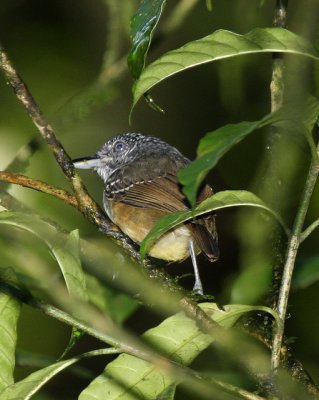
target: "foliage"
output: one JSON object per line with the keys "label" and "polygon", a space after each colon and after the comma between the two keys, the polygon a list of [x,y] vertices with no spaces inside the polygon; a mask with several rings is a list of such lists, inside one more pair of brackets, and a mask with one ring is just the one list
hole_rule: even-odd
{"label": "foliage", "polygon": [[[52,20],[40,21],[16,2],[3,6],[5,20],[23,18],[20,28],[30,32],[28,40],[34,47],[25,52],[20,42],[17,48],[5,22],[2,41],[10,56],[1,49],[0,68],[17,95],[17,99],[0,83],[7,100],[0,109],[4,123],[1,150],[0,197],[0,273],[0,399],[53,399],[49,383],[54,384],[58,398],[101,399],[175,399],[237,398],[259,400],[266,398],[313,399],[319,396],[319,377],[314,368],[319,352],[316,334],[311,334],[311,347],[307,351],[307,342],[316,311],[313,306],[318,299],[318,260],[316,242],[313,238],[319,225],[316,184],[319,171],[317,128],[319,109],[317,81],[309,78],[318,68],[319,53],[311,33],[311,19],[295,17],[303,29],[286,29],[287,1],[278,1],[275,8],[265,1],[242,18],[243,1],[236,0],[229,15],[221,1],[182,0],[175,4],[161,0],[122,2],[107,0],[94,5],[82,1],[77,12],[83,26],[70,17],[69,36],[77,26],[79,37],[57,37],[56,45],[61,58],[70,57],[64,66],[65,79],[45,79],[48,73],[62,75],[59,54],[47,50]],[[192,209],[165,216],[141,243],[140,252],[100,214],[98,205],[90,201],[79,177],[73,173],[70,160],[61,142],[76,156],[82,152],[93,153],[100,141],[105,141],[105,130],[124,129],[130,114],[139,126],[156,129],[168,120],[173,121],[169,142],[192,147],[198,141],[194,132],[207,131],[199,140],[196,159],[179,173],[180,183]],[[205,281],[210,293],[202,297],[184,289],[184,277],[167,277],[153,260],[144,260],[144,269],[137,266],[161,235],[181,223],[216,212],[221,249],[222,291]],[[46,353],[50,360],[31,371],[19,364],[19,352],[29,347],[34,354]],[[222,190],[197,205],[197,192],[212,170]],[[16,108],[17,100],[21,101],[48,146],[34,139],[34,128]],[[52,151],[75,195],[55,187],[64,185],[48,150]],[[304,309],[307,302],[297,304],[295,292],[306,298],[316,292],[308,312],[300,316],[294,307]],[[40,311],[46,315],[44,325],[54,323],[54,328],[41,345]],[[152,108],[159,110],[149,92],[167,109],[164,116],[136,103],[144,97]],[[127,82],[126,59],[132,79],[132,105],[125,101]],[[217,305],[226,299],[249,298],[250,291],[253,304]],[[52,117],[53,126],[59,127],[59,142],[50,125],[46,125],[39,107]],[[60,384],[59,375],[66,369],[71,373],[69,389]],[[89,39],[86,52],[92,54],[87,69],[83,65],[83,44]],[[28,86],[23,85],[10,63],[11,55]],[[81,363],[100,358],[100,371]],[[66,5],[50,10],[65,16],[72,10]],[[98,351],[83,351],[88,336]],[[109,237],[101,238],[101,233],[84,221],[83,215]],[[44,54],[51,58],[43,62],[44,72],[37,69],[35,60],[45,60]],[[319,6],[314,3],[310,8],[312,15],[319,15]],[[24,188],[19,192],[13,183],[35,189],[30,193]],[[71,335],[62,333],[61,323],[70,327]],[[271,274],[274,280],[260,283],[258,279]],[[227,83],[220,94],[216,82]],[[293,347],[290,336],[301,336]],[[37,103],[29,96],[28,85],[37,99]],[[265,288],[272,295],[271,299],[263,297]],[[84,215],[69,211],[70,204]],[[303,9],[295,5],[294,16]],[[212,25],[213,18],[218,18],[219,26]],[[26,180],[22,173],[36,177]],[[206,274],[216,274],[208,266]],[[27,5],[41,14],[42,9]],[[35,315],[26,314],[31,306]],[[89,184],[93,194],[96,188]]]}

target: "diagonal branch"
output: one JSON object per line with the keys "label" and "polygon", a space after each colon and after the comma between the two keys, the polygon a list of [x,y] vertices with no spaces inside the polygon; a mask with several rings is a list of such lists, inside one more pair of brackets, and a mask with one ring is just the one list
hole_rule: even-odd
{"label": "diagonal branch", "polygon": [[[319,163],[317,159],[311,161],[311,163],[301,200],[295,219],[292,231],[289,239],[281,284],[278,298],[277,309],[279,316],[284,323],[286,317],[290,289],[293,271],[298,250],[303,238],[302,230],[312,194],[319,174]],[[275,371],[280,365],[281,348],[282,346],[284,331],[284,324],[281,324],[276,330],[273,338],[272,361],[272,367]]]}
{"label": "diagonal branch", "polygon": [[300,241],[303,242],[318,226],[319,228],[319,219],[317,219],[306,228],[302,233],[300,237]]}
{"label": "diagonal branch", "polygon": [[75,196],[72,195],[63,189],[57,188],[44,182],[39,180],[35,180],[23,175],[9,172],[0,171],[0,181],[19,185],[25,187],[33,189],[53,196],[78,209],[78,202]]}
{"label": "diagonal branch", "polygon": [[[79,176],[75,173],[71,159],[57,138],[51,126],[45,119],[39,107],[27,87],[14,68],[4,50],[0,46],[0,67],[3,71],[7,80],[12,87],[17,97],[21,102],[23,104],[34,124],[49,147],[67,179],[70,183],[79,202],[79,209],[93,222],[101,222],[102,219],[104,223],[106,223],[104,215],[98,206],[89,195]],[[111,230],[111,224],[107,221],[107,222]]]}

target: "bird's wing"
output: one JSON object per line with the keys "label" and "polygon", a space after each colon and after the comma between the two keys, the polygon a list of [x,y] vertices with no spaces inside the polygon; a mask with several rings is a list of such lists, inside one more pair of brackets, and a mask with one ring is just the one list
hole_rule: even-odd
{"label": "bird's wing", "polygon": [[164,177],[160,177],[150,181],[140,181],[136,183],[128,185],[128,188],[120,189],[117,193],[113,192],[110,200],[123,203],[137,207],[146,208],[151,208],[166,212],[173,212],[188,209],[185,198],[180,189],[176,176],[167,175]]}
{"label": "bird's wing", "polygon": [[[186,199],[182,192],[176,175],[167,174],[165,177],[160,177],[148,182],[143,181],[139,183],[131,184],[126,188],[118,191],[118,193],[113,193],[112,201],[124,203],[136,207],[156,209],[165,213],[190,209],[187,205]],[[197,245],[204,253],[210,261],[215,261],[219,257],[217,234],[215,224],[215,218],[212,214],[195,219],[186,224],[192,232]],[[198,203],[209,197],[214,193],[210,186],[205,185],[198,196]]]}
{"label": "bird's wing", "polygon": [[110,178],[105,187],[105,197],[109,200],[128,204],[133,206],[145,208],[151,208],[167,212],[172,212],[180,210],[184,210],[188,208],[185,198],[180,189],[180,185],[176,176],[177,172],[189,163],[190,161],[181,155],[175,157],[170,157],[160,154],[154,153],[148,157],[144,156],[122,167]]}
{"label": "bird's wing", "polygon": [[[190,224],[190,229],[191,229],[196,242],[199,247],[210,261],[212,262],[217,260],[219,256],[218,239],[215,221],[215,217],[212,213],[204,216],[197,219]],[[200,203],[209,197],[213,195],[213,191],[211,187],[206,184],[200,192],[198,198],[198,203]]]}

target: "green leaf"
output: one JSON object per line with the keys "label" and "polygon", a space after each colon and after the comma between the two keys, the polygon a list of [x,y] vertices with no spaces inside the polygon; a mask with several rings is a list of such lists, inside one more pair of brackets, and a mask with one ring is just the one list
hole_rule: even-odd
{"label": "green leaf", "polygon": [[206,6],[208,10],[208,11],[212,11],[213,7],[213,1],[211,0],[206,0]]}
{"label": "green leaf", "polygon": [[115,321],[121,322],[135,310],[138,305],[131,297],[104,286],[97,279],[92,276],[84,274],[81,264],[80,255],[80,243],[77,229],[69,234],[59,232],[56,227],[39,218],[22,213],[8,212],[0,212],[0,224],[5,224],[28,231],[43,241],[48,247],[57,261],[64,277],[70,295],[77,296],[85,302],[89,296],[91,302],[96,305],[99,309],[110,314]]}
{"label": "green leaf", "polygon": [[238,206],[250,206],[260,208],[268,212],[275,217],[287,232],[285,224],[279,215],[265,204],[262,200],[252,193],[247,191],[229,191],[225,191],[219,192],[205,200],[192,210],[182,211],[169,214],[161,218],[160,220],[144,239],[141,244],[140,252],[142,257],[145,257],[151,247],[165,232],[186,221],[201,215],[221,209]]}
{"label": "green leaf", "polygon": [[299,123],[309,145],[312,155],[314,160],[318,160],[317,145],[316,141],[314,140],[313,131],[315,124],[318,123],[319,111],[319,102],[317,98],[310,95],[302,104],[297,99],[297,104],[290,104],[286,108],[290,111],[290,115],[287,116],[292,122],[296,127]]}
{"label": "green leaf", "polygon": [[58,263],[62,272],[68,289],[71,295],[73,295],[85,300],[87,297],[86,293],[85,280],[79,256],[79,239],[78,232],[74,231],[67,235],[58,231],[56,227],[48,222],[43,220],[38,217],[19,212],[14,212],[4,211],[0,213],[0,224],[6,224],[24,230],[33,234],[46,244]]}
{"label": "green leaf", "polygon": [[318,60],[319,58],[319,53],[311,44],[301,37],[290,31],[282,28],[256,28],[246,34],[242,35],[223,30],[219,30],[201,39],[190,42],[178,49],[168,52],[145,68],[136,82],[133,87],[133,107],[142,96],[160,82],[169,77],[190,68],[221,59],[248,54],[252,54],[270,52],[270,53],[279,52],[306,56]]}
{"label": "green leaf", "polygon": [[166,0],[143,0],[138,9],[131,19],[131,29],[132,47],[128,56],[128,65],[134,80],[138,79],[145,65],[145,60],[150,44],[153,32],[156,27],[165,5]]}
{"label": "green leaf", "polygon": [[88,295],[90,302],[100,309],[101,311],[106,313],[116,322],[120,324],[126,320],[137,308],[139,305],[139,303],[131,297],[112,288],[106,286],[101,283],[98,279],[91,275],[86,274],[86,279],[87,285]]}
{"label": "green leaf", "polygon": [[306,288],[319,280],[319,259],[319,256],[309,257],[298,264],[293,276],[292,285],[294,289],[302,289]]}
{"label": "green leaf", "polygon": [[284,129],[288,132],[298,127],[305,137],[309,144],[312,153],[316,158],[316,147],[312,135],[313,127],[318,117],[319,111],[319,103],[317,99],[313,97],[309,97],[304,101],[302,105],[289,103],[276,112],[267,115],[258,121],[248,122],[244,121],[236,124],[229,124],[215,130],[206,134],[200,141],[197,153],[197,159],[182,170],[178,174],[180,181],[184,186],[183,191],[192,206],[196,203],[197,193],[200,186],[207,174],[218,162],[225,153],[251,133],[267,125],[275,125]]}
{"label": "green leaf", "polygon": [[0,392],[13,383],[13,375],[15,364],[15,353],[17,337],[17,324],[20,313],[20,302],[15,298],[5,293],[1,292],[1,283],[0,281]]}
{"label": "green leaf", "polygon": [[255,130],[264,126],[268,123],[272,123],[276,121],[276,114],[269,114],[259,121],[249,122],[242,122],[235,124],[229,124],[218,129],[212,132],[207,133],[201,140],[197,152],[197,159],[195,160],[185,168],[179,172],[178,176],[181,182],[184,186],[182,190],[192,205],[196,204],[197,191],[207,174],[218,162],[222,156],[234,146]]}
{"label": "green leaf", "polygon": [[54,238],[57,232],[56,228],[52,225],[48,223],[33,215],[28,214],[20,212],[2,211],[0,214],[0,224],[10,225],[17,228],[22,229],[34,235],[43,241],[50,247],[49,238]]}
{"label": "green leaf", "polygon": [[63,352],[59,358],[58,357],[58,361],[59,361],[65,358],[66,356],[80,339],[84,334],[84,332],[77,328],[73,327],[72,326],[71,333],[71,334],[68,342]]}
{"label": "green leaf", "polygon": [[[105,399],[112,400],[118,399],[129,400],[135,400],[136,398],[151,399],[167,398],[163,394],[171,396],[177,383],[172,376],[162,374],[150,363],[126,354],[122,354],[109,364],[101,375],[96,378],[80,395],[79,400]],[[155,328],[149,330],[143,335],[143,339],[148,343],[153,345],[171,359],[184,366],[188,365],[206,348],[212,343],[213,338],[201,332],[194,321],[186,317],[183,312],[168,318]],[[264,307],[256,307],[236,305],[227,305],[222,311],[214,303],[203,303],[198,305],[215,321],[225,328],[231,327],[243,313],[258,310],[269,312],[274,315],[274,311]]]}
{"label": "green leaf", "polygon": [[18,382],[9,386],[4,390],[0,394],[0,400],[27,400],[32,398],[42,387],[59,373],[68,367],[84,358],[88,358],[94,356],[106,355],[111,354],[118,354],[120,350],[113,348],[109,347],[109,348],[88,352],[67,360],[57,362],[53,364],[32,373],[25,378]]}
{"label": "green leaf", "polygon": [[26,400],[30,399],[37,391],[51,379],[56,375],[67,367],[76,362],[78,359],[69,359],[71,360],[62,361],[58,362],[47,367],[30,374],[29,376],[22,380],[8,387],[0,393],[0,400]]}
{"label": "green leaf", "polygon": [[79,231],[75,230],[66,236],[63,242],[56,245],[49,244],[52,252],[58,263],[65,280],[68,291],[71,296],[75,296],[84,301],[87,301],[87,293],[85,277],[81,264],[80,254]]}
{"label": "green leaf", "polygon": [[[21,213],[7,212],[0,212],[0,224],[3,223],[14,226],[32,233],[44,242],[48,247],[58,263],[64,278],[69,294],[84,301],[88,300],[84,273],[81,264],[80,256],[79,237],[77,229],[66,235],[61,233],[52,225],[45,221],[37,217]],[[70,350],[82,335],[82,333],[76,329],[72,329],[69,342],[65,350],[62,355],[62,357]]]}
{"label": "green leaf", "polygon": [[[231,286],[230,295],[230,299],[232,303],[256,304],[257,301],[268,293],[271,285],[272,273],[271,275],[272,270],[270,265],[261,264],[256,262],[250,266],[245,268],[237,274],[235,279]],[[254,282],[254,285],[251,283]]]}

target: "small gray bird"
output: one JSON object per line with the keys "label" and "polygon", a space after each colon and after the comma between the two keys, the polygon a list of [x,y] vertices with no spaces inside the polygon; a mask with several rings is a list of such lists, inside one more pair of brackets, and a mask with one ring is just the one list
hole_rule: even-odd
{"label": "small gray bird", "polygon": [[[74,160],[74,168],[95,170],[104,182],[103,204],[108,217],[129,237],[135,242],[139,244],[159,220],[163,216],[169,213],[189,209],[189,205],[181,189],[176,173],[190,163],[176,148],[157,138],[137,133],[126,133],[116,136],[105,143],[95,156]],[[149,252],[150,256],[171,262],[182,261],[191,255],[195,276],[194,290],[202,294],[203,292],[196,261],[196,254],[203,252],[210,261],[216,261],[219,255],[214,214],[209,214],[206,216],[198,218],[180,225],[163,235],[151,248]],[[199,193],[198,203],[211,196],[214,190],[206,184]]]}

